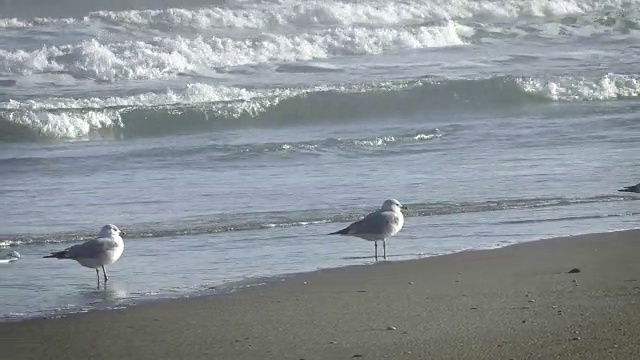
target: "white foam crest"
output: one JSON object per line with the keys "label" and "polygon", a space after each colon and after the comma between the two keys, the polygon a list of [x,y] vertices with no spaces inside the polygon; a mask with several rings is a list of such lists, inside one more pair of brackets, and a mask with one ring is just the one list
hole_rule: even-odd
{"label": "white foam crest", "polygon": [[379,1],[365,2],[324,1],[320,2],[296,1],[283,1],[259,4],[246,4],[241,8],[221,8],[215,7],[192,10],[175,8],[159,10],[101,11],[91,13],[88,18],[102,19],[117,23],[134,25],[184,27],[203,29],[212,28],[226,28],[263,29],[289,25],[306,26],[383,26],[421,22],[426,20],[448,18],[449,14],[437,3],[420,1],[398,2]]}
{"label": "white foam crest", "polygon": [[199,29],[216,28],[251,28],[255,29],[266,28],[270,24],[279,22],[278,14],[268,9],[251,9],[205,8],[194,10],[175,8],[155,10],[105,11],[92,12],[86,19],[94,19],[105,20],[125,25],[147,26],[154,27],[186,27]]}
{"label": "white foam crest", "polygon": [[[162,93],[147,93],[122,97],[94,98],[54,98],[19,101],[12,100],[5,103],[0,103],[0,111],[4,113],[3,117],[16,124],[35,129],[39,134],[47,137],[68,138],[78,138],[91,137],[97,130],[100,137],[113,136],[109,133],[99,133],[99,129],[123,128],[122,115],[136,109],[167,108],[176,114],[187,108],[202,108],[206,114],[212,112],[221,117],[236,118],[244,115],[255,116],[275,106],[285,99],[316,92],[333,91],[347,93],[356,93],[374,90],[379,91],[396,91],[412,86],[419,86],[419,82],[408,83],[400,81],[374,84],[358,84],[346,86],[319,86],[301,89],[290,88],[256,91],[197,83],[188,85],[180,90],[169,89]],[[396,141],[392,138],[385,138],[381,141]]]}
{"label": "white foam crest", "polygon": [[203,107],[208,111],[215,111],[217,115],[232,118],[246,114],[254,116],[277,104],[282,100],[314,89],[301,90],[285,89],[256,92],[243,89],[197,83],[188,85],[181,91],[168,90],[164,93],[147,93],[124,97],[94,98],[79,99],[71,98],[55,98],[9,102],[0,104],[0,110],[7,113],[3,116],[13,123],[34,129],[43,137],[49,137],[75,139],[95,136],[104,137],[111,137],[115,134],[100,131],[106,129],[120,128],[124,126],[121,115],[132,110],[165,107],[176,113],[180,113],[182,107]]}
{"label": "white foam crest", "polygon": [[0,249],[9,248],[9,247],[22,244],[24,242],[17,240],[4,240],[0,241]]}
{"label": "white foam crest", "polygon": [[25,75],[44,72],[67,72],[78,78],[112,81],[123,79],[156,79],[174,76],[178,73],[196,70],[200,67],[212,68],[262,63],[270,61],[292,61],[325,58],[332,56],[359,54],[376,54],[392,48],[418,48],[460,45],[464,43],[457,31],[467,31],[462,26],[450,21],[446,26],[428,27],[424,26],[406,29],[396,29],[390,28],[370,29],[359,27],[343,29],[336,28],[318,33],[305,33],[294,35],[265,34],[257,38],[239,40],[215,37],[206,39],[201,36],[191,39],[180,37],[170,38],[158,37],[151,42],[133,41],[111,44],[104,44],[94,39],[74,45],[44,47],[33,52],[0,50],[0,71],[8,75],[17,73]]}
{"label": "white foam crest", "polygon": [[63,54],[62,50],[54,46],[53,47],[43,46],[42,48],[34,51],[17,50],[13,52],[4,49],[0,49],[0,72],[6,75],[17,74],[25,74],[62,71],[64,67],[60,65],[56,62],[51,60],[51,58]]}
{"label": "white foam crest", "polygon": [[87,24],[89,19],[87,18],[80,20],[72,18],[52,18],[48,17],[42,18],[38,17],[31,20],[26,20],[15,18],[0,18],[0,29],[13,29],[30,28],[40,26],[60,26],[71,25],[81,23]]}
{"label": "white foam crest", "polygon": [[98,129],[121,126],[120,114],[116,111],[102,110],[98,111],[88,111],[80,112],[66,111],[58,112],[36,111],[29,111],[11,112],[8,117],[11,122],[38,130],[38,134],[46,137],[69,138],[78,138],[90,135],[91,131]]}
{"label": "white foam crest", "polygon": [[72,110],[139,107],[152,107],[178,105],[190,105],[204,103],[238,101],[246,101],[257,97],[275,95],[275,91],[265,93],[252,91],[241,88],[237,88],[221,86],[213,86],[200,83],[188,84],[181,92],[169,89],[164,93],[157,93],[149,92],[125,97],[89,98],[54,98],[19,101],[12,100],[6,103],[0,103],[0,109],[5,110]]}
{"label": "white foam crest", "polygon": [[197,62],[202,65],[213,66],[231,66],[261,63],[271,61],[293,61],[319,59],[340,55],[365,54],[375,54],[391,48],[402,47],[418,48],[460,45],[464,43],[456,31],[459,26],[454,23],[450,23],[446,26],[438,27],[419,27],[411,29],[395,29],[391,28],[375,29],[370,29],[358,27],[343,29],[333,29],[316,34],[312,33],[306,33],[290,36],[271,34],[265,34],[259,38],[249,40],[235,41],[225,38],[215,38],[210,41],[205,41],[200,38],[193,41],[186,41],[182,38],[164,39],[167,48],[178,49],[191,62]]}
{"label": "white foam crest", "polygon": [[201,83],[188,84],[180,90],[170,89],[160,93],[150,92],[122,97],[91,98],[79,98],[57,97],[42,99],[32,99],[20,101],[11,100],[0,104],[0,110],[9,111],[61,111],[76,110],[89,111],[97,109],[106,109],[115,110],[133,108],[144,108],[176,106],[221,103],[249,103],[253,100],[262,100],[266,98],[287,98],[317,92],[333,91],[347,93],[354,93],[372,91],[395,91],[421,85],[420,81],[409,82],[405,81],[389,81],[380,83],[327,86],[322,85],[306,88],[287,88],[263,90],[249,90],[242,88],[222,86],[217,86]]}
{"label": "white foam crest", "polygon": [[441,135],[439,132],[438,133],[432,134],[419,134],[413,137],[414,140],[427,140],[432,139],[436,137],[440,137]]}
{"label": "white foam crest", "polygon": [[34,26],[27,22],[19,20],[16,18],[0,18],[0,28],[24,28]]}
{"label": "white foam crest", "polygon": [[414,136],[406,137],[401,137],[387,136],[377,137],[373,139],[355,140],[354,143],[355,145],[369,147],[377,147],[384,146],[391,143],[399,142],[416,141],[428,140],[442,136],[438,129],[436,133],[418,134]]}
{"label": "white foam crest", "polygon": [[398,1],[394,2],[381,0],[362,2],[326,0],[319,1],[284,0],[268,2],[235,4],[231,7],[219,7],[211,6],[195,9],[174,8],[155,10],[99,11],[90,13],[82,19],[66,18],[41,18],[33,20],[0,19],[0,28],[44,26],[43,25],[85,24],[103,21],[123,26],[172,28],[183,27],[202,29],[218,28],[231,29],[235,28],[268,29],[277,26],[386,26],[400,24],[417,23],[430,20],[467,18],[477,16],[504,17],[514,18],[526,16],[546,17],[573,14],[586,14],[604,10],[639,7],[639,0],[610,0],[606,1],[592,0],[585,1],[575,0],[429,0]]}
{"label": "white foam crest", "polygon": [[519,79],[517,82],[526,92],[542,96],[555,101],[606,100],[614,100],[619,98],[640,97],[640,77],[633,75],[622,75],[609,73],[595,80],[591,80],[571,77],[561,77],[543,80],[532,78]]}
{"label": "white foam crest", "polygon": [[376,137],[375,139],[361,140],[356,140],[355,139],[354,144],[361,146],[373,147],[377,147],[384,146],[389,143],[396,142],[396,138],[392,136],[385,136],[383,137]]}

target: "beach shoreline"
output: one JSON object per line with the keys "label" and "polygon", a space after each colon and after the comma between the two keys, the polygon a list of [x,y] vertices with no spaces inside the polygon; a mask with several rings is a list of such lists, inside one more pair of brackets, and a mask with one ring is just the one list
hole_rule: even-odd
{"label": "beach shoreline", "polygon": [[[635,312],[640,294],[640,263],[635,261],[640,247],[640,229],[539,240],[489,250],[475,250],[420,259],[321,270],[289,276],[282,279],[228,293],[187,298],[157,300],[118,310],[100,310],[48,319],[39,318],[0,323],[4,351],[14,359],[57,358],[89,358],[100,359],[127,358],[290,359],[391,358],[413,359],[424,358],[450,359],[550,358],[573,359],[630,358],[640,350],[635,340],[640,336],[640,329]],[[568,273],[576,267],[580,272]]]}

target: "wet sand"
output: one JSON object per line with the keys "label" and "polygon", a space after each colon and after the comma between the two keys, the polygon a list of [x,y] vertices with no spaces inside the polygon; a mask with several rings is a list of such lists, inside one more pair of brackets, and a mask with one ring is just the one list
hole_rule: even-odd
{"label": "wet sand", "polygon": [[[36,319],[15,323],[0,323],[1,352],[15,359],[390,359],[632,359],[640,352],[640,230],[543,240],[486,251],[473,251],[424,259],[327,270],[297,276],[229,294],[178,300],[167,300],[115,311],[98,311],[55,319]],[[567,273],[577,267],[580,273]]]}

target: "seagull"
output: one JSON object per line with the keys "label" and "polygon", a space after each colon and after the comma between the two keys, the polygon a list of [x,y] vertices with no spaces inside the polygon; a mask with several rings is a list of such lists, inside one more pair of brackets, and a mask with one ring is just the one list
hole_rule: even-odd
{"label": "seagull", "polygon": [[64,250],[52,253],[43,258],[71,259],[75,260],[82,266],[95,269],[98,278],[98,282],[100,281],[99,268],[102,268],[104,276],[104,282],[108,281],[108,277],[105,270],[105,265],[110,265],[120,258],[124,249],[124,242],[120,235],[122,231],[112,224],[103,226],[97,238],[84,242],[84,243],[72,246]]}
{"label": "seagull", "polygon": [[16,251],[14,251],[11,253],[6,254],[5,259],[0,259],[0,263],[9,263],[17,261],[20,257],[20,254]]}
{"label": "seagull", "polygon": [[407,209],[407,207],[402,205],[397,199],[386,199],[383,203],[380,209],[368,214],[361,220],[354,222],[344,229],[328,234],[331,235],[346,235],[358,237],[370,241],[374,241],[375,253],[375,259],[378,260],[378,248],[377,241],[382,240],[383,244],[383,255],[386,260],[386,240],[396,234],[402,229],[404,222],[404,217],[400,209]]}
{"label": "seagull", "polygon": [[630,186],[627,186],[622,189],[617,190],[620,192],[631,192],[640,193],[640,183],[638,183],[638,184]]}

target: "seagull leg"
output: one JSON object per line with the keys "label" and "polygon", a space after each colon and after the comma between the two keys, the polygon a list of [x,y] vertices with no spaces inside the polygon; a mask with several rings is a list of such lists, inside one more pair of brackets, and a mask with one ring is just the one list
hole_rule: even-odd
{"label": "seagull leg", "polygon": [[378,248],[377,241],[374,241],[375,255],[375,259],[377,262],[378,258],[377,252]]}
{"label": "seagull leg", "polygon": [[106,271],[104,267],[104,266],[103,264],[102,268],[104,276],[104,281],[106,282],[108,281],[108,277],[106,273]]}
{"label": "seagull leg", "polygon": [[96,270],[96,273],[98,282],[98,286],[99,286],[100,280],[99,270],[98,268],[94,269]]}
{"label": "seagull leg", "polygon": [[383,239],[383,256],[386,261],[386,239]]}

